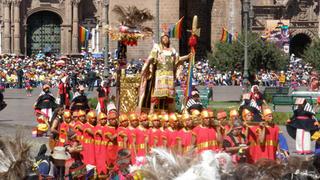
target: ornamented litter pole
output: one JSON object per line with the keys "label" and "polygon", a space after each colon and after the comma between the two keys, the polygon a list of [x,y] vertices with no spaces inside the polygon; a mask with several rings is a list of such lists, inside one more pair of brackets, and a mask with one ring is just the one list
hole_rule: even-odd
{"label": "ornamented litter pole", "polygon": [[117,82],[116,99],[117,111],[118,113],[123,112],[128,112],[133,111],[135,107],[138,103],[138,93],[140,80],[140,76],[126,77],[125,71],[127,60],[127,46],[138,46],[138,40],[141,39],[152,36],[152,33],[145,33],[138,30],[134,28],[130,28],[126,26],[122,25],[118,28],[114,28],[107,26],[106,32],[110,35],[112,40],[118,41],[117,57],[118,61],[117,74]]}

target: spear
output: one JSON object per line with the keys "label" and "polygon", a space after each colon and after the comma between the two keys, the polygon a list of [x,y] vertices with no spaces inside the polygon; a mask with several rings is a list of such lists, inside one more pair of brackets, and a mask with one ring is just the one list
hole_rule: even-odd
{"label": "spear", "polygon": [[190,47],[191,56],[189,60],[188,72],[187,87],[186,91],[185,92],[185,104],[186,106],[187,102],[191,96],[192,88],[193,69],[195,61],[196,48],[197,42],[198,37],[200,37],[200,28],[198,28],[198,18],[196,15],[193,17],[192,28],[192,29],[188,31],[191,32],[191,35],[189,39],[188,43]]}

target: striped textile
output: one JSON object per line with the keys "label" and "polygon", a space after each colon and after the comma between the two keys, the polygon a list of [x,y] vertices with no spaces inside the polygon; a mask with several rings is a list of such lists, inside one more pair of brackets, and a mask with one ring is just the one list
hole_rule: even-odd
{"label": "striped textile", "polygon": [[186,109],[189,109],[191,106],[196,105],[202,105],[202,103],[201,102],[197,102],[193,99],[192,98],[188,100],[186,107]]}
{"label": "striped textile", "polygon": [[[260,112],[261,112],[261,108],[257,105],[256,101],[252,100],[251,99],[249,106],[256,109]],[[245,105],[245,101],[241,101],[243,102],[239,105],[241,106],[244,106]]]}
{"label": "striped textile", "polygon": [[[307,102],[304,107],[304,111],[311,112],[309,113],[315,114],[315,112],[312,105],[311,104]],[[294,110],[298,109],[298,106],[295,106]]]}

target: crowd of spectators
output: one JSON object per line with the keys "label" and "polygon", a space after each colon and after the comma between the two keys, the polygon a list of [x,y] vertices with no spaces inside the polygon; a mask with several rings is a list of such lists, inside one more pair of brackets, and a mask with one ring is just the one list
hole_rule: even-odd
{"label": "crowd of spectators", "polygon": [[[105,67],[103,59],[98,59],[91,57],[82,58],[84,57],[73,58],[61,57],[57,58],[53,57],[40,56],[31,58],[29,57],[23,58],[6,56],[0,58],[0,89],[7,88],[24,88],[29,84],[33,87],[41,86],[45,83],[49,83],[53,87],[58,85],[59,81],[62,76],[69,75],[70,83],[72,87],[79,84],[86,85],[92,84],[93,81],[95,86],[97,86],[100,80],[104,78],[104,73]],[[307,64],[304,64],[301,59],[292,56],[286,71],[278,71],[261,69],[257,73],[253,75],[253,83],[258,85],[267,86],[293,86],[308,85],[310,77],[311,66]],[[193,83],[198,85],[215,86],[242,86],[242,72],[235,70],[225,71],[221,71],[209,65],[208,60],[200,60],[195,64],[193,72]],[[143,60],[139,59],[140,60],[128,60],[126,67],[126,74],[135,74],[140,73],[143,65]],[[178,67],[176,75],[177,75],[176,84],[179,85],[184,85],[187,80],[188,72],[188,63],[184,63],[182,66]],[[116,60],[109,60],[109,86],[115,86],[118,73],[117,62]]]}

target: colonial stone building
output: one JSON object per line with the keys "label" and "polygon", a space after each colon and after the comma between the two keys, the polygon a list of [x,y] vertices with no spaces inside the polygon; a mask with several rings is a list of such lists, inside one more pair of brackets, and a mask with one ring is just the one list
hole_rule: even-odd
{"label": "colonial stone building", "polygon": [[[155,17],[157,7],[156,0],[0,0],[0,53],[13,53],[19,55],[30,55],[42,51],[66,55],[78,54],[83,46],[79,41],[79,26],[86,27],[91,33],[90,42],[85,46],[92,52],[103,52],[105,45],[105,33],[103,27],[107,24],[114,26],[119,26],[116,16],[112,11],[114,5],[130,6],[134,5],[142,9],[145,8],[150,9]],[[190,34],[186,31],[191,28],[192,18],[195,14],[199,16],[199,25],[201,29],[201,36],[199,40],[198,51],[201,56],[205,56],[206,52],[211,50],[216,42],[220,39],[222,28],[227,28],[230,33],[241,32],[242,26],[242,7],[241,0],[159,0],[160,4],[160,23],[172,24],[178,21],[180,17],[184,16],[182,40],[172,39],[172,44],[176,49],[180,49],[180,54],[188,54],[188,48],[187,41]],[[250,24],[253,31],[264,31],[268,20],[289,20],[290,24],[291,38],[291,49],[294,51],[300,51],[298,44],[306,45],[319,36],[319,10],[318,1],[308,0],[251,0]],[[132,47],[128,47],[128,58],[146,58],[156,37],[138,41],[138,46]],[[109,40],[109,48],[111,52],[117,48],[117,42]],[[146,25],[156,30],[156,20],[146,23]]]}

